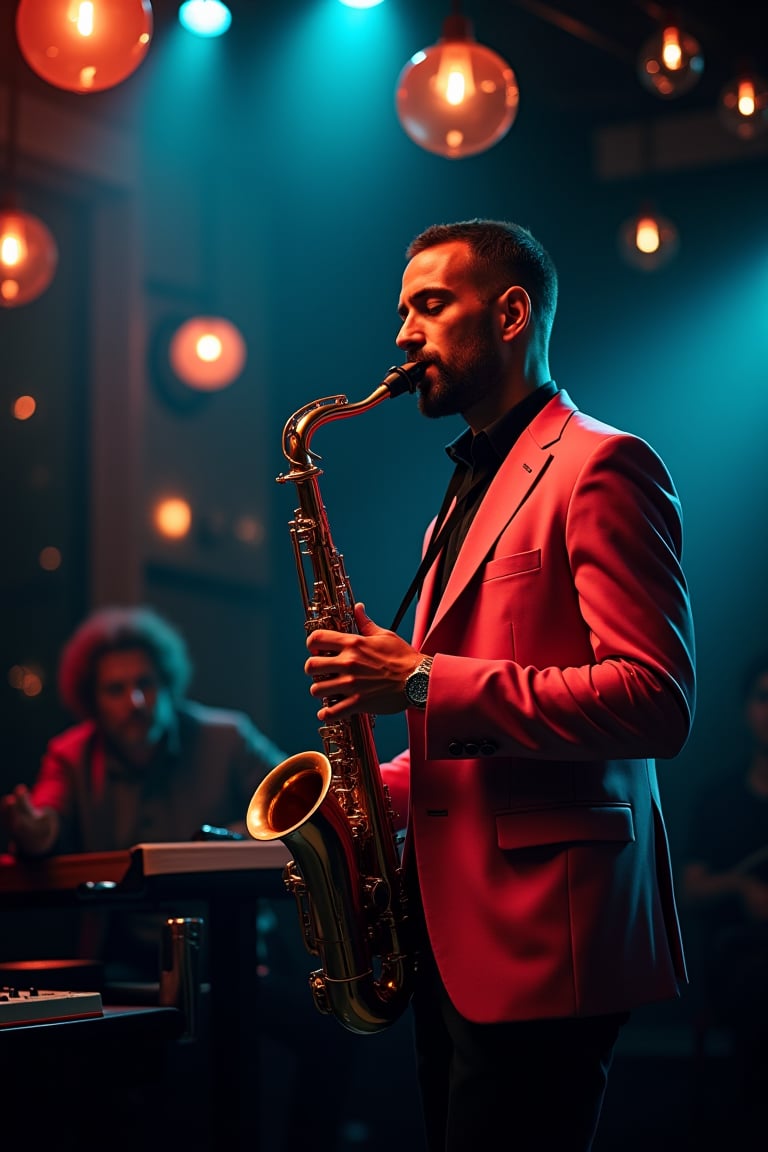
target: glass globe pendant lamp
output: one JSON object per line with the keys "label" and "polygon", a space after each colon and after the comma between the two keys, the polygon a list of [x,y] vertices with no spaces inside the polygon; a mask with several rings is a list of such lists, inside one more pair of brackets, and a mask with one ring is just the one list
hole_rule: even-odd
{"label": "glass globe pendant lamp", "polygon": [[704,59],[699,41],[691,34],[672,21],[661,26],[642,46],[637,61],[638,75],[643,85],[653,93],[665,99],[674,98],[690,90],[700,79],[704,66]]}
{"label": "glass globe pendant lamp", "polygon": [[147,53],[153,32],[153,18],[150,0],[20,0],[16,15],[16,35],[20,50],[29,67],[45,81],[58,88],[82,94],[108,89],[122,82],[138,68]]}
{"label": "glass globe pendant lamp", "polygon": [[47,289],[54,277],[58,261],[58,251],[56,243],[48,227],[38,217],[17,208],[11,200],[0,209],[0,307],[9,308],[22,306],[36,299]]}
{"label": "glass globe pendant lamp", "polygon": [[720,121],[728,130],[743,140],[751,140],[768,130],[768,81],[746,65],[738,73],[721,91],[718,108]]}
{"label": "glass globe pendant lamp", "polygon": [[407,135],[421,148],[450,159],[462,158],[486,151],[506,134],[516,118],[519,101],[519,91],[515,73],[503,58],[475,40],[471,22],[455,11],[445,19],[440,41],[414,55],[401,71],[396,88],[396,108],[399,121]]}

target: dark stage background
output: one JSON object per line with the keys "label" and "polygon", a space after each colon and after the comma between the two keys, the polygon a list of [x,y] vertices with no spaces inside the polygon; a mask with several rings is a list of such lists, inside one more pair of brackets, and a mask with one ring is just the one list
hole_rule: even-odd
{"label": "dark stage background", "polygon": [[[422,151],[406,137],[394,114],[395,78],[413,52],[436,41],[450,6],[443,0],[392,0],[363,13],[329,0],[233,1],[233,28],[221,41],[194,41],[175,25],[176,3],[159,0],[152,46],[139,70],[115,90],[83,96],[56,91],[20,64],[21,106],[19,178],[24,207],[44,218],[60,246],[58,273],[46,294],[24,308],[0,310],[2,476],[0,632],[1,790],[33,778],[45,741],[69,721],[55,700],[55,662],[62,641],[91,605],[119,601],[151,602],[184,630],[195,662],[194,695],[210,703],[243,708],[290,753],[319,744],[304,672],[304,627],[287,526],[296,490],[277,484],[284,420],[307,401],[334,393],[364,398],[395,361],[396,305],[406,244],[429,223],[481,216],[515,219],[531,228],[549,248],[561,272],[561,297],[551,356],[553,375],[583,410],[645,436],[666,460],[678,485],[686,520],[685,560],[697,624],[699,702],[693,735],[681,756],[660,766],[661,786],[676,867],[685,856],[689,809],[702,783],[739,753],[739,674],[748,657],[768,642],[765,434],[768,400],[768,144],[736,142],[716,120],[714,105],[740,54],[760,46],[746,3],[688,3],[707,56],[704,77],[689,95],[665,102],[641,88],[633,57],[654,26],[648,4],[569,1],[556,9],[576,22],[577,34],[563,30],[544,5],[485,0],[464,4],[479,40],[502,54],[517,72],[521,95],[518,119],[504,139],[483,155],[453,162]],[[323,458],[322,493],[355,593],[377,622],[388,625],[416,566],[423,530],[440,501],[449,470],[441,448],[459,426],[424,421],[408,396],[319,430],[313,445]],[[158,334],[169,321],[204,311],[228,315],[249,345],[246,371],[234,385],[196,405],[175,404],[159,389]],[[680,248],[673,262],[653,274],[628,267],[618,250],[619,227],[649,197],[679,227]],[[185,495],[194,508],[193,532],[181,543],[161,542],[151,529],[152,504],[167,494]],[[405,723],[398,717],[376,723],[381,758],[400,749]],[[43,691],[29,698],[10,682],[14,665],[38,670]],[[15,4],[2,0],[2,42],[11,61]],[[33,420],[14,420],[12,401],[27,392],[39,400]],[[37,558],[46,545],[61,549],[61,567],[44,572]],[[234,528],[242,516],[257,521],[256,542],[240,542]],[[685,1003],[665,1009],[664,1022],[685,1021]],[[10,62],[0,87],[4,107]]]}

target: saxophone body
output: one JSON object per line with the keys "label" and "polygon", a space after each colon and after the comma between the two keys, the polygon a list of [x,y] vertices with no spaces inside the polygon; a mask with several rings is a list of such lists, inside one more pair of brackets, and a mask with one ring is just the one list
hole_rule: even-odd
{"label": "saxophone body", "polygon": [[[398,1020],[410,1001],[416,960],[407,943],[408,917],[390,798],[380,773],[371,715],[358,714],[345,721],[326,723],[319,730],[324,752],[308,751],[289,757],[267,774],[250,801],[246,819],[249,834],[258,841],[282,840],[293,854],[283,873],[284,883],[296,900],[305,947],[322,965],[310,974],[310,986],[317,1009],[333,1016],[348,1030],[361,1034],[378,1032]],[[312,436],[321,424],[362,414],[387,398],[414,391],[425,367],[418,362],[393,367],[369,397],[353,404],[343,395],[329,396],[306,405],[290,417],[283,431],[283,452],[291,468],[276,481],[295,483],[300,503],[289,525],[304,606],[306,634],[320,628],[341,632],[355,632],[353,595],[340,552],[335,549],[319,487],[318,457],[309,449]]]}

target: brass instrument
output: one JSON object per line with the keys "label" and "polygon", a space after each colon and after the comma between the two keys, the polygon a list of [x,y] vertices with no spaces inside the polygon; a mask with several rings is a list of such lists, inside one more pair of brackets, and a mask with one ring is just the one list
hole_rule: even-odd
{"label": "brass instrument", "polygon": [[[395,1022],[410,1001],[416,961],[406,947],[407,911],[389,793],[380,775],[371,715],[358,714],[345,721],[326,723],[319,730],[325,753],[309,751],[289,757],[267,775],[251,798],[246,821],[250,836],[260,841],[282,840],[294,855],[282,874],[287,888],[295,897],[308,953],[320,957],[321,967],[310,974],[310,987],[318,1010],[335,1016],[348,1030],[362,1034],[377,1032]],[[353,595],[340,552],[335,549],[318,484],[321,471],[309,446],[313,434],[322,424],[364,413],[385,399],[414,391],[426,367],[420,362],[393,367],[367,399],[351,404],[343,394],[312,401],[291,416],[283,431],[283,451],[291,469],[276,481],[296,483],[300,505],[289,524],[305,612],[306,633],[320,628],[349,633],[355,631]]]}

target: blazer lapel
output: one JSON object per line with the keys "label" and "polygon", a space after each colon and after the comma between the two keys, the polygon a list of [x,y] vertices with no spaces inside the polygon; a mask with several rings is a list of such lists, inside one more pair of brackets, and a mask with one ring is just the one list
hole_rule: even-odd
{"label": "blazer lapel", "polygon": [[[553,458],[552,447],[560,438],[566,425],[576,409],[567,393],[561,389],[534,419],[515,444],[492,481],[473,520],[428,631],[424,633],[426,623],[421,612],[416,614],[415,637],[426,639],[450,610],[483,563],[499,537],[541,479]],[[433,565],[425,580],[419,604],[424,612],[432,601],[437,565]]]}

